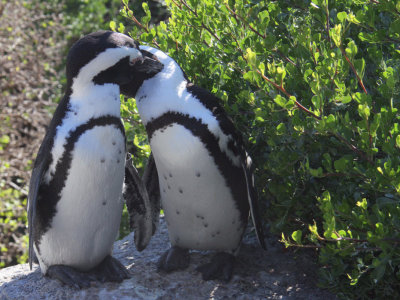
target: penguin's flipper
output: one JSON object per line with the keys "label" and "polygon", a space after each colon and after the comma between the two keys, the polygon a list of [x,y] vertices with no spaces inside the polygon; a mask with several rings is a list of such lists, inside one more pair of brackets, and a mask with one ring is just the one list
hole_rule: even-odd
{"label": "penguin's flipper", "polygon": [[220,104],[220,100],[208,91],[189,82],[186,89],[197,98],[215,115],[220,127],[225,134],[231,136],[229,143],[229,147],[234,150],[232,152],[239,154],[241,158],[243,171],[246,179],[248,195],[248,199],[253,223],[256,229],[256,233],[261,246],[266,250],[266,245],[264,239],[264,232],[262,226],[262,222],[259,213],[257,194],[254,185],[254,179],[252,171],[251,159],[245,150],[242,137],[235,127],[234,124]]}
{"label": "penguin's flipper", "polygon": [[143,177],[143,181],[146,187],[149,197],[152,211],[153,233],[154,234],[157,228],[159,222],[160,210],[161,209],[160,202],[160,194],[158,174],[154,158],[151,152],[148,161]]}
{"label": "penguin's flipper", "polygon": [[32,270],[32,264],[35,260],[35,256],[33,244],[34,240],[34,227],[36,215],[38,204],[38,197],[40,185],[42,184],[44,175],[47,171],[49,160],[51,156],[50,152],[51,146],[51,140],[50,136],[55,133],[49,130],[46,135],[39,149],[33,168],[29,186],[28,203],[28,218],[29,240],[29,265]]}
{"label": "penguin's flipper", "polygon": [[138,251],[145,249],[151,238],[153,229],[151,204],[149,198],[146,188],[136,169],[133,165],[131,154],[127,153],[125,169],[124,196],[129,214],[131,228],[134,232],[134,237],[135,245]]}
{"label": "penguin's flipper", "polygon": [[39,165],[34,167],[32,174],[30,182],[28,198],[28,217],[29,239],[29,265],[32,270],[32,263],[34,259],[33,238],[34,233],[33,232],[33,226],[36,215],[37,201],[39,187],[41,182],[41,178],[44,172],[44,163],[40,163]]}
{"label": "penguin's flipper", "polygon": [[252,170],[252,161],[249,155],[245,152],[245,158],[242,164],[243,169],[245,176],[247,185],[248,197],[251,215],[254,227],[255,227],[256,233],[258,239],[260,244],[265,251],[266,249],[265,236],[263,228],[262,223],[261,217],[259,213],[258,199],[257,194],[254,183],[254,176]]}

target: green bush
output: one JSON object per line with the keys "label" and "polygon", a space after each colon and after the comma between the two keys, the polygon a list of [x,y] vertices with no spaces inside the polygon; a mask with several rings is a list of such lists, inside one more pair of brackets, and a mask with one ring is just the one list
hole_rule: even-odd
{"label": "green bush", "polygon": [[[399,114],[400,86],[399,82],[400,64],[400,1],[327,0],[299,1],[267,1],[167,0],[172,18],[150,27],[150,13],[147,4],[142,4],[146,15],[140,19],[126,4],[122,14],[128,19],[118,27],[122,32],[126,26],[133,38],[169,53],[183,68],[191,80],[216,94],[244,136],[256,166],[257,186],[265,211],[264,215],[273,233],[282,233],[282,241],[287,246],[314,248],[318,253],[321,266],[320,284],[331,289],[341,297],[360,298],[400,297],[400,141]],[[124,113],[139,122],[134,103],[131,99],[123,109]],[[135,127],[141,147],[147,153],[142,127]]]}

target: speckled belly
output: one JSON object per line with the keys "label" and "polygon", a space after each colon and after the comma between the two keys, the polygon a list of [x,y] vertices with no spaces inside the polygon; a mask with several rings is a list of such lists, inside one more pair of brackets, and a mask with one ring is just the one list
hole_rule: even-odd
{"label": "speckled belly", "polygon": [[48,265],[61,264],[72,266],[82,270],[87,270],[97,265],[106,255],[111,253],[112,246],[118,233],[123,204],[122,195],[122,188],[124,176],[125,152],[125,139],[120,130],[114,126],[100,126],[84,132],[75,145],[72,155],[72,159],[69,173],[62,191],[60,200],[57,204],[57,212],[52,220],[51,227],[42,237],[40,244],[40,251],[39,262],[45,265],[44,271]]}
{"label": "speckled belly", "polygon": [[204,250],[221,250],[234,252],[238,247],[244,229],[240,219],[240,214],[237,208],[230,189],[214,162],[214,160],[202,143],[200,139],[192,135],[190,131],[181,125],[175,124],[162,130],[156,131],[150,141],[159,176],[161,200],[168,228],[171,244],[185,248]]}

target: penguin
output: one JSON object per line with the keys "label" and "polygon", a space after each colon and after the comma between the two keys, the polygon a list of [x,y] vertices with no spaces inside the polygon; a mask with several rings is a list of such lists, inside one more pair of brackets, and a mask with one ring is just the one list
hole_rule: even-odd
{"label": "penguin", "polygon": [[[255,190],[251,158],[247,153],[241,136],[219,103],[219,99],[206,90],[191,83],[179,65],[170,57],[160,50],[147,46],[139,46],[143,54],[153,59],[157,58],[164,66],[163,70],[142,83],[135,96],[139,114],[146,129],[152,153],[143,180],[147,187],[150,198],[160,198],[167,226],[171,246],[160,258],[157,264],[158,270],[168,272],[187,268],[190,262],[189,250],[213,250],[217,252],[210,262],[197,268],[204,280],[219,279],[227,282],[231,279],[235,261],[248,220],[250,211],[260,245],[266,249],[261,219],[259,213],[257,195]],[[150,199],[153,204],[158,202]]]}
{"label": "penguin", "polygon": [[[31,270],[34,256],[37,258],[42,274],[59,280],[63,283],[78,288],[89,287],[91,281],[113,281],[120,282],[129,276],[127,269],[117,260],[111,256],[112,248],[118,233],[123,206],[123,186],[139,186],[144,184],[140,181],[133,184],[134,176],[125,176],[125,171],[134,168],[126,163],[125,132],[120,116],[120,94],[127,84],[132,90],[133,82],[140,82],[158,73],[163,67],[159,61],[144,58],[135,41],[126,35],[109,31],[99,31],[85,36],[77,41],[71,48],[67,57],[66,69],[67,81],[66,92],[56,109],[36,158],[31,176],[28,199],[29,255],[29,262]],[[142,220],[136,227],[139,237],[135,239],[138,249],[143,249],[150,239],[152,230],[151,216],[146,208],[141,214]],[[139,196],[146,198],[142,204],[148,208],[148,196],[139,191]]]}

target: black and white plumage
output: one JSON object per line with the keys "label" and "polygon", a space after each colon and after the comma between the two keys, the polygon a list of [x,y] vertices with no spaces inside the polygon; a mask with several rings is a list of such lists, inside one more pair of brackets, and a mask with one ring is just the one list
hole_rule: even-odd
{"label": "black and white plumage", "polygon": [[[67,60],[67,84],[66,93],[58,105],[38,153],[32,174],[28,199],[29,245],[29,260],[32,268],[33,251],[36,254],[42,273],[59,279],[64,283],[79,287],[89,286],[90,280],[105,280],[121,281],[128,276],[127,270],[116,260],[111,257],[112,246],[118,233],[123,205],[122,193],[125,174],[125,132],[120,116],[120,88],[153,76],[162,69],[162,64],[154,60],[144,59],[137,45],[132,39],[125,35],[108,31],[101,31],[84,36],[71,47]],[[139,234],[145,235],[140,240],[139,248],[143,248],[150,239],[152,226],[147,213],[146,223],[141,225]]]}
{"label": "black and white plumage", "polygon": [[[261,222],[258,216],[257,201],[251,168],[251,160],[246,152],[240,135],[220,105],[217,98],[207,91],[189,82],[179,65],[171,58],[161,51],[147,46],[139,46],[144,55],[155,56],[164,64],[164,69],[152,78],[144,81],[136,95],[137,106],[142,120],[146,128],[156,167],[144,177],[145,184],[154,183],[154,176],[158,176],[159,190],[172,248],[160,258],[159,269],[167,271],[186,267],[190,260],[186,249],[215,250],[220,252],[209,264],[199,267],[204,279],[222,278],[228,281],[232,273],[234,258],[238,251],[248,219],[250,210],[260,244],[265,248]],[[152,193],[150,187],[147,192]]]}

